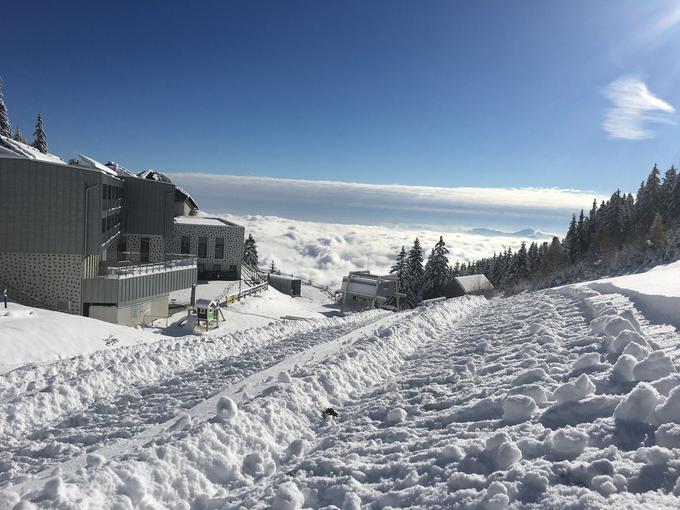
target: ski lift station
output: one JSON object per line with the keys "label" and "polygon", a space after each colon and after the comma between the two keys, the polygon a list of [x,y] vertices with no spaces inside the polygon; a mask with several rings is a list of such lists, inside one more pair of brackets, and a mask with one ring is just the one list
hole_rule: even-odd
{"label": "ski lift station", "polygon": [[343,278],[341,289],[336,293],[340,298],[341,309],[343,312],[347,309],[368,309],[376,307],[380,308],[399,309],[399,300],[407,296],[399,292],[398,279],[395,275],[373,275],[368,271],[355,271],[349,273],[349,275]]}

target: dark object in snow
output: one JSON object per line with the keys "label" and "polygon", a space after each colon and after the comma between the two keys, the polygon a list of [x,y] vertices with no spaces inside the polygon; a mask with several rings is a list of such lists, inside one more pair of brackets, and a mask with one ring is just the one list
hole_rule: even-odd
{"label": "dark object in snow", "polygon": [[337,417],[339,416],[337,412],[331,407],[330,407],[323,411],[323,415],[324,417],[327,416]]}

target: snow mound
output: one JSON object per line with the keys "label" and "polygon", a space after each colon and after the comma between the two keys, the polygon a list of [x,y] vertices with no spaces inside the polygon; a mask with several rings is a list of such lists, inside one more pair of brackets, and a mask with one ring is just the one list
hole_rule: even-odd
{"label": "snow mound", "polygon": [[503,402],[503,419],[509,422],[516,423],[528,420],[537,410],[537,405],[533,398],[525,395],[511,395]]}
{"label": "snow mound", "polygon": [[614,417],[620,420],[636,422],[646,422],[659,400],[658,392],[650,385],[646,383],[639,383],[626,397],[617,407],[614,412]]}

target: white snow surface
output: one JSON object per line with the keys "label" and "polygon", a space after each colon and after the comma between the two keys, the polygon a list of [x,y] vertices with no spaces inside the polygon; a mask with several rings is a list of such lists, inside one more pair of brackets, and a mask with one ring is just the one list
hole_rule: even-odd
{"label": "white snow surface", "polygon": [[33,159],[53,163],[66,164],[63,160],[57,156],[50,154],[51,153],[44,154],[33,147],[3,136],[0,136],[0,157],[20,158]]}
{"label": "white snow surface", "polygon": [[[680,375],[677,371],[679,333],[658,314],[646,315],[633,298],[595,282],[492,300],[467,295],[399,314],[375,311],[345,317],[278,322],[256,329],[132,345],[45,365],[22,367],[0,377],[0,489],[0,499],[29,508],[286,508],[494,508],[677,508],[680,504]],[[655,271],[664,279],[680,277],[680,268]],[[651,283],[644,290],[650,304],[655,298]]]}
{"label": "white snow surface", "polygon": [[159,340],[159,335],[84,317],[25,306],[10,302],[7,309],[0,308],[0,373],[26,364],[37,363],[48,363],[81,355],[94,353],[99,350]]}

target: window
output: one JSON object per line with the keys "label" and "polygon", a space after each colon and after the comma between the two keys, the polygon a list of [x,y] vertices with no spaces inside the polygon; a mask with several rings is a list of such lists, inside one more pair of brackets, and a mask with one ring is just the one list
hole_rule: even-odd
{"label": "window", "polygon": [[224,257],[224,239],[222,238],[216,238],[215,243],[215,259],[223,259]]}
{"label": "window", "polygon": [[104,184],[102,186],[102,199],[106,200],[107,199],[108,185]]}
{"label": "window", "polygon": [[127,240],[125,236],[120,236],[118,240],[118,259],[121,260],[126,260],[127,244]]}
{"label": "window", "polygon": [[106,218],[102,218],[101,221],[101,232],[102,234],[106,232]]}
{"label": "window", "polygon": [[198,250],[198,257],[201,258],[207,258],[207,237],[199,237]]}
{"label": "window", "polygon": [[150,238],[146,237],[142,237],[140,241],[140,263],[149,263],[150,243]]}
{"label": "window", "polygon": [[180,253],[183,254],[189,254],[191,253],[190,242],[190,237],[188,236],[181,236],[181,240]]}
{"label": "window", "polygon": [[213,266],[213,270],[215,273],[219,273],[221,270],[221,265],[219,264],[214,264]]}

